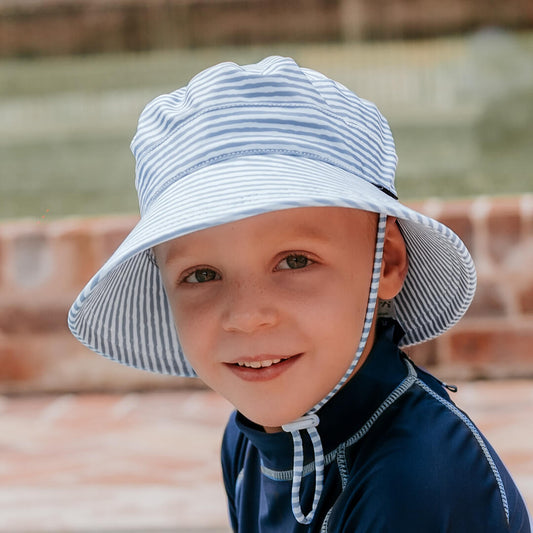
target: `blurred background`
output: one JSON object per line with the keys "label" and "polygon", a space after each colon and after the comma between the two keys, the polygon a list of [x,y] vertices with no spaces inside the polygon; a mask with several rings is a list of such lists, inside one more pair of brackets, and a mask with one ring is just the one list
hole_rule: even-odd
{"label": "blurred background", "polygon": [[182,86],[197,72],[220,61],[251,63],[273,54],[293,56],[299,64],[321,71],[377,104],[391,124],[399,157],[397,183],[400,197],[451,226],[469,245],[479,270],[479,290],[471,310],[454,332],[413,351],[413,357],[442,377],[461,382],[456,401],[474,417],[509,465],[530,505],[533,501],[533,452],[531,422],[533,403],[533,6],[530,0],[490,1],[480,0],[170,0],[0,0],[0,532],[101,531],[228,531],[218,463],[218,445],[230,406],[197,383],[125,369],[91,354],[70,337],[65,324],[70,302],[138,220],[133,161],[129,148],[140,110],[154,97]]}
{"label": "blurred background", "polygon": [[529,1],[492,2],[456,0],[445,6],[436,1],[293,0],[289,2],[269,0],[165,0],[137,1],[3,0],[0,4],[0,104],[1,218],[36,217],[49,209],[47,217],[100,213],[135,212],[137,204],[132,182],[133,164],[128,148],[140,110],[151,98],[184,85],[197,71],[221,61],[254,62],[270,54],[287,55],[344,83],[358,94],[375,102],[389,119],[395,135],[400,159],[398,181],[403,198],[521,193],[531,190],[533,97],[533,8]]}

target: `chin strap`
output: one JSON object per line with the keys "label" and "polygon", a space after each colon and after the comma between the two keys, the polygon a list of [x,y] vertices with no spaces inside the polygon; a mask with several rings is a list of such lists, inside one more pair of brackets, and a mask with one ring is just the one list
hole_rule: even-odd
{"label": "chin strap", "polygon": [[[291,423],[282,426],[283,430],[291,433],[293,439],[294,451],[294,460],[293,477],[291,497],[291,502],[293,513],[297,521],[302,524],[310,524],[313,518],[320,499],[323,487],[323,480],[324,458],[321,440],[316,427],[319,423],[319,417],[315,414],[307,414]],[[300,488],[303,475],[304,461],[304,457],[303,444],[300,431],[306,430],[313,444],[315,472],[315,490],[312,508],[308,515],[304,515],[301,508],[300,499]]]}
{"label": "chin strap", "polygon": [[[377,296],[380,278],[387,215],[380,214],[379,218],[371,283],[363,328],[358,348],[350,366],[344,375],[333,389],[318,403],[303,416],[291,423],[283,425],[282,429],[286,432],[291,433],[294,449],[292,490],[291,495],[291,503],[293,514],[299,523],[306,525],[312,523],[323,489],[324,455],[320,436],[317,429],[320,421],[316,412],[332,398],[349,379],[358,363],[366,345],[371,328],[377,303]],[[312,508],[308,514],[304,515],[301,506],[300,490],[302,477],[304,476],[304,452],[301,431],[306,431],[313,447],[314,456],[315,488]]]}

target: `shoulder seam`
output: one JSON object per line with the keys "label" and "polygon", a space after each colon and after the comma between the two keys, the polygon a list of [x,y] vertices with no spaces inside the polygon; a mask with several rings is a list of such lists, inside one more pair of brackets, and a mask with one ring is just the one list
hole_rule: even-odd
{"label": "shoulder seam", "polygon": [[479,431],[470,419],[455,405],[439,395],[434,391],[418,377],[416,384],[434,399],[439,402],[463,422],[469,430],[475,439],[490,467],[498,487],[502,504],[506,517],[507,525],[510,525],[510,517],[509,506],[505,489],[500,473]]}

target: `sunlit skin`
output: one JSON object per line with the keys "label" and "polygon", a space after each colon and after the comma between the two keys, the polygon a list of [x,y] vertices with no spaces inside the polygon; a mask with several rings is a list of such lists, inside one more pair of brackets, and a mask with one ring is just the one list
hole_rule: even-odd
{"label": "sunlit skin", "polygon": [[[179,337],[188,360],[205,383],[226,398],[246,417],[271,432],[303,415],[327,394],[345,373],[353,358],[360,340],[367,304],[374,255],[377,215],[353,209],[333,207],[310,207],[276,211],[196,232],[156,246],[154,250],[174,316]],[[378,296],[386,300],[394,297],[400,290],[407,271],[407,256],[403,239],[394,219],[388,219],[380,284]],[[356,372],[370,351],[374,337],[374,327],[371,333]]]}

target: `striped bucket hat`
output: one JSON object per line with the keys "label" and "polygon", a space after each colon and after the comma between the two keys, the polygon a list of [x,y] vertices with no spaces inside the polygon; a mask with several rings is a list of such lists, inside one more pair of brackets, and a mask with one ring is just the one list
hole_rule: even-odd
{"label": "striped bucket hat", "polygon": [[[312,521],[322,489],[323,455],[316,414],[350,376],[364,348],[376,306],[386,217],[397,217],[407,248],[410,263],[404,285],[392,303],[405,334],[399,345],[408,346],[436,337],[457,322],[467,309],[475,292],[476,276],[472,260],[462,241],[447,227],[399,203],[393,183],[397,159],[389,125],[373,104],[360,98],[340,84],[315,71],[299,67],[291,58],[271,57],[256,64],[242,66],[225,62],[201,72],[185,87],[155,99],[143,110],[131,148],[136,159],[136,182],[141,214],[139,222],[112,256],[85,287],[69,311],[68,323],[73,335],[91,349],[115,361],[144,370],[189,377],[196,375],[181,347],[158,268],[150,251],[153,246],[189,233],[271,211],[301,207],[324,206],[350,207],[380,213],[373,273],[361,343],[348,370],[333,390],[302,418],[282,428],[293,435],[294,455],[292,506],[295,518],[304,525]],[[316,469],[315,496],[312,511],[304,517],[299,502],[303,463],[301,431],[307,431],[313,444]]]}
{"label": "striped bucket hat", "polygon": [[315,71],[299,67],[291,58],[269,57],[256,64],[241,66],[228,62],[211,67],[194,77],[186,87],[154,99],[142,112],[131,148],[136,159],[136,182],[142,218],[112,256],[88,283],[69,310],[68,324],[75,337],[97,353],[124,364],[151,371],[182,376],[196,376],[179,343],[159,272],[150,251],[154,245],[204,228],[275,210],[307,206],[345,206],[397,217],[409,252],[409,269],[403,288],[395,299],[396,316],[405,333],[400,345],[407,346],[436,337],[457,322],[471,303],[477,278],[471,257],[461,240],[448,227],[401,204],[396,197],[394,178],[397,157],[388,123],[373,104],[360,98],[340,84]]}

